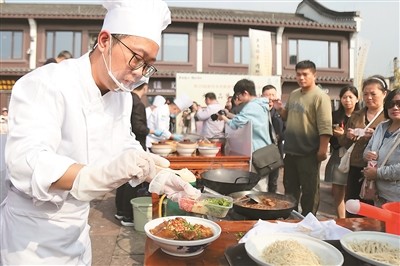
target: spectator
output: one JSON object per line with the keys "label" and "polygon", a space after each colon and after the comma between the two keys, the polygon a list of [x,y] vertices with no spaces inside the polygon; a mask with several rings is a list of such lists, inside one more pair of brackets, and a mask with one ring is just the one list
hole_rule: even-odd
{"label": "spectator", "polygon": [[[149,195],[148,190],[148,182],[144,182],[136,187],[132,187],[128,182],[117,188],[115,200],[117,211],[115,218],[119,220],[123,226],[134,226],[133,215],[133,211],[132,206],[130,202],[132,198],[136,198],[138,196],[144,196]],[[135,135],[136,140],[138,141],[144,150],[146,150],[146,136],[152,132],[147,126],[147,121],[145,107],[141,99],[147,94],[148,88],[148,84],[144,83],[132,91],[132,98],[133,100],[131,116],[131,127],[132,131]]]}
{"label": "spectator", "polygon": [[[182,111],[190,107],[194,103],[188,96],[184,94],[177,97],[174,102],[168,104],[166,103],[154,110],[154,121],[150,121],[153,123],[148,128],[156,128],[160,133],[160,138],[171,139],[178,141],[181,141],[183,138],[183,136],[179,134],[174,134],[169,131],[170,120],[171,116],[173,118]],[[158,142],[159,138],[155,138],[153,135],[148,135],[147,138],[148,138],[147,143],[147,148],[151,148],[151,142]]]}
{"label": "spectator", "polygon": [[344,128],[350,117],[353,112],[359,110],[358,97],[358,89],[352,86],[347,86],[342,88],[339,95],[340,97],[340,105],[337,111],[332,112],[333,130],[333,135],[330,139],[331,154],[325,169],[325,182],[332,182],[332,194],[338,218],[345,218],[345,213],[346,213],[344,200],[347,181],[347,173],[343,173],[338,170],[338,166],[340,163],[340,158],[345,153],[344,149],[339,144],[338,138],[344,134]]}
{"label": "spectator", "polygon": [[[183,133],[193,134],[197,134],[197,122],[199,121],[196,116],[196,113],[198,108],[198,104],[195,102],[193,102],[192,106],[191,106],[183,113],[182,118],[184,126],[183,131]],[[203,122],[201,121],[200,121],[201,123]]]}
{"label": "spectator", "polygon": [[204,137],[208,138],[219,137],[223,136],[224,126],[224,122],[217,119],[216,116],[214,120],[212,117],[213,114],[217,114],[219,111],[224,109],[223,106],[218,103],[215,93],[211,92],[207,92],[204,97],[205,97],[206,108],[198,108],[196,116],[199,121],[203,121],[202,129],[201,134]]}
{"label": "spectator", "polygon": [[250,121],[252,122],[252,152],[272,143],[269,132],[269,124],[267,119],[269,114],[268,101],[264,98],[257,98],[254,81],[243,79],[237,82],[234,87],[234,93],[240,100],[246,104],[240,112],[231,119],[228,118],[224,115],[218,114],[218,119],[225,121],[227,125],[233,129],[241,128]]}
{"label": "spectator", "polygon": [[92,265],[92,253],[88,219],[91,202],[129,181],[134,186],[146,181],[151,182],[150,189],[155,193],[164,195],[177,202],[181,196],[197,198],[200,192],[176,175],[166,171],[156,172],[156,165],[168,168],[169,162],[164,158],[144,151],[131,133],[129,120],[132,108],[132,98],[129,92],[142,83],[142,79],[150,77],[156,70],[153,65],[161,42],[161,33],[170,23],[170,11],[166,3],[160,0],[133,1],[129,0],[120,0],[116,2],[105,1],[103,5],[107,10],[102,27],[97,38],[97,44],[92,51],[79,58],[66,60],[60,64],[51,64],[36,69],[21,77],[14,85],[10,101],[9,130],[5,152],[5,161],[7,168],[7,196],[0,206],[0,265]]}
{"label": "spectator", "polygon": [[[377,125],[385,119],[383,111],[383,105],[384,99],[387,93],[387,86],[383,77],[377,75],[366,79],[363,83],[362,87],[363,99],[365,107],[358,111],[353,112],[345,127],[345,134],[339,138],[339,144],[348,149],[355,141],[356,143],[350,157],[350,168],[348,175],[345,200],[352,199],[359,199],[364,202],[371,204],[374,202],[365,200],[359,198],[363,176],[363,169],[366,165],[366,163],[363,159],[363,153]],[[346,217],[358,217],[356,215],[346,212]],[[375,118],[376,118],[368,129],[362,130]]]}
{"label": "spectator", "polygon": [[231,111],[232,107],[232,98],[233,98],[232,96],[228,96],[227,100],[225,104],[225,111],[226,109],[229,113]]}
{"label": "spectator", "polygon": [[7,134],[8,130],[8,109],[5,107],[3,107],[2,110],[2,112],[0,116],[0,134]]}
{"label": "spectator", "polygon": [[[385,99],[384,106],[384,116],[389,120],[379,124],[373,134],[368,144],[363,153],[365,161],[373,160],[377,160],[377,167],[372,167],[368,166],[364,168],[364,176],[368,179],[376,180],[378,195],[378,199],[375,203],[378,207],[387,202],[400,202],[400,147],[399,143],[400,135],[400,89],[395,89],[389,93]],[[383,166],[383,160],[385,160],[387,156],[389,156],[386,163]],[[393,146],[394,150],[390,152]]]}
{"label": "spectator", "polygon": [[319,193],[320,179],[319,174],[321,161],[325,160],[327,156],[329,140],[332,134],[332,128],[331,105],[329,96],[316,85],[316,65],[311,61],[306,60],[296,64],[296,79],[300,87],[290,93],[288,100],[284,108],[281,100],[274,101],[274,107],[286,122],[284,150],[285,154],[284,163],[284,174],[283,181],[286,194],[292,195],[301,205],[302,213],[305,217],[311,211],[315,216],[319,205]]}
{"label": "spectator", "polygon": [[[273,100],[278,98],[276,88],[272,85],[267,85],[262,88],[262,95],[260,96],[267,98],[269,101],[269,108],[272,124],[274,128],[276,134],[277,142],[278,147],[283,158],[283,143],[282,145],[284,139],[283,135],[285,127],[285,124],[279,114],[273,106]],[[268,182],[267,184],[268,192],[277,193],[277,182],[279,175],[279,169],[275,169],[277,170],[271,172],[267,178]]]}
{"label": "spectator", "polygon": [[64,50],[60,52],[56,58],[50,58],[45,61],[44,65],[51,63],[58,63],[66,59],[68,59],[73,58],[72,54],[68,51],[66,50]]}

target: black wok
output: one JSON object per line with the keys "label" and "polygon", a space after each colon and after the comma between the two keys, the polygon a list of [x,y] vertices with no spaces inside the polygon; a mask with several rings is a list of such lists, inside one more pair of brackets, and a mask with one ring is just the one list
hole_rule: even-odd
{"label": "black wok", "polygon": [[[289,217],[292,211],[296,207],[296,202],[295,198],[289,195],[285,195],[267,192],[245,191],[238,192],[232,193],[228,195],[233,198],[234,202],[233,209],[238,213],[250,219],[254,219],[273,220],[280,218],[284,218],[285,219]],[[246,202],[246,200],[242,201],[237,201],[249,194],[252,194],[261,197],[267,198],[274,201],[285,202],[288,204],[283,208],[275,207],[268,209],[258,209],[245,206],[241,206],[240,204]]]}
{"label": "black wok", "polygon": [[201,173],[201,177],[200,181],[203,185],[224,195],[239,191],[252,189],[260,180],[260,176],[255,173],[241,170],[231,169],[225,169],[215,169],[207,171]]}

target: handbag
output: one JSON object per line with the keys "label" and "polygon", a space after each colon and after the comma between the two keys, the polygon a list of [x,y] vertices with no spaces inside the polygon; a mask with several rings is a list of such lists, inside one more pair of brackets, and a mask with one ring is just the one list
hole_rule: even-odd
{"label": "handbag", "polygon": [[[376,184],[375,180],[368,180],[368,179],[364,177],[364,178],[359,195],[361,199],[368,200],[376,200],[378,195],[377,187]],[[387,154],[382,162],[381,166],[385,165],[389,157],[396,147],[399,145],[400,141],[399,135],[398,135],[395,143]]]}
{"label": "handbag", "polygon": [[[359,138],[358,136],[357,139],[347,150],[343,156],[340,160],[339,167],[338,165],[338,170],[343,173],[348,173],[350,168],[350,162],[351,154],[357,141]],[[382,111],[379,111],[364,129],[364,132],[368,127],[372,126],[371,125],[381,113],[384,110],[380,110]]]}
{"label": "handbag", "polygon": [[270,133],[273,143],[269,145],[263,147],[257,150],[252,153],[252,163],[255,169],[259,175],[264,176],[269,175],[269,173],[277,169],[278,169],[284,165],[283,159],[280,152],[277,144],[277,140],[275,131],[272,124],[271,118],[269,113],[268,119],[270,128],[271,128]]}
{"label": "handbag", "polygon": [[338,168],[339,171],[343,173],[348,173],[350,168],[350,160],[351,154],[354,148],[355,144],[354,142],[346,151],[342,157],[341,156],[340,162]]}

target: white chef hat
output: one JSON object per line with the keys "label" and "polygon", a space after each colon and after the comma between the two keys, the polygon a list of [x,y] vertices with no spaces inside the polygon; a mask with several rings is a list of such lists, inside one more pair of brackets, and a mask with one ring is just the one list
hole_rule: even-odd
{"label": "white chef hat", "polygon": [[158,95],[154,98],[153,105],[159,107],[165,104],[166,100],[163,96],[159,95]]}
{"label": "white chef hat", "polygon": [[108,11],[104,19],[102,30],[107,30],[112,34],[122,34],[131,35],[148,38],[154,41],[159,45],[161,41],[161,33],[171,22],[171,16],[170,11],[166,3],[161,0],[104,0],[103,5]]}
{"label": "white chef hat", "polygon": [[179,95],[174,101],[174,104],[182,111],[183,111],[190,107],[193,103],[193,101],[185,94],[181,94],[183,95]]}

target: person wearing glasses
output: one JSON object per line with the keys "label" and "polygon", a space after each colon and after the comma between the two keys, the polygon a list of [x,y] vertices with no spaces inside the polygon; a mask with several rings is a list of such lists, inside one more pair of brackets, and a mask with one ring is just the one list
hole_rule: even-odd
{"label": "person wearing glasses", "polygon": [[[378,194],[378,198],[374,202],[375,205],[380,207],[383,204],[387,202],[400,202],[400,147],[399,143],[400,133],[400,89],[395,89],[386,96],[384,103],[384,115],[387,120],[379,124],[376,128],[364,151],[363,156],[365,161],[373,160],[377,161],[377,167],[366,166],[363,170],[364,177],[371,180],[376,180]],[[385,164],[383,164],[386,156],[389,156]]]}
{"label": "person wearing glasses", "polygon": [[165,2],[158,0],[108,0],[102,5],[108,10],[94,49],[81,57],[43,66],[27,74],[15,83],[10,102],[9,133],[5,150],[7,192],[7,196],[0,206],[0,265],[91,265],[92,256],[88,220],[90,201],[99,198],[128,181],[134,187],[146,181],[150,183],[149,190],[154,193],[163,194],[175,202],[182,196],[197,198],[201,193],[179,177],[161,167],[169,167],[169,161],[156,155],[145,152],[131,131],[130,119],[132,108],[132,97],[129,93],[157,71],[154,64],[159,48],[162,32],[171,21],[170,12]]}

